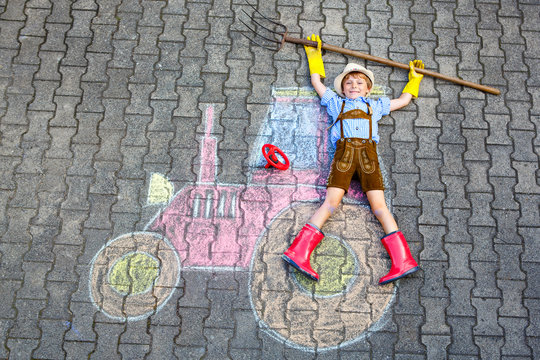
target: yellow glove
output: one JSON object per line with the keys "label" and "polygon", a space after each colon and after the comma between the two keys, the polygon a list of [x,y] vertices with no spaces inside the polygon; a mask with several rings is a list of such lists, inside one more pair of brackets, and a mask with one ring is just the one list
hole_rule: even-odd
{"label": "yellow glove", "polygon": [[318,44],[317,48],[309,46],[304,46],[306,54],[308,59],[310,74],[314,74],[315,73],[320,74],[321,78],[325,78],[325,73],[324,66],[322,58],[322,53],[321,51],[322,43],[318,35],[312,34],[311,39],[308,35],[307,39],[312,41],[316,41]]}
{"label": "yellow glove", "polygon": [[403,93],[410,93],[413,97],[417,99],[419,90],[420,83],[423,77],[423,75],[416,72],[415,67],[420,69],[424,69],[424,63],[420,60],[409,61],[410,72],[409,70],[409,81],[403,90]]}

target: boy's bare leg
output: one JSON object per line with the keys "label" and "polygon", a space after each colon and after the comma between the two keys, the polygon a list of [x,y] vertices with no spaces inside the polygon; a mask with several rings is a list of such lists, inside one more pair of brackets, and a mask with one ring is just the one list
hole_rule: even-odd
{"label": "boy's bare leg", "polygon": [[390,212],[386,204],[383,190],[371,190],[366,193],[369,202],[372,210],[374,214],[378,220],[381,224],[386,234],[399,230],[397,224],[394,218]]}
{"label": "boy's bare leg", "polygon": [[323,203],[310,219],[309,222],[314,225],[321,229],[324,224],[328,219],[332,215],[339,205],[345,193],[345,190],[335,187],[328,187],[327,190],[326,197]]}

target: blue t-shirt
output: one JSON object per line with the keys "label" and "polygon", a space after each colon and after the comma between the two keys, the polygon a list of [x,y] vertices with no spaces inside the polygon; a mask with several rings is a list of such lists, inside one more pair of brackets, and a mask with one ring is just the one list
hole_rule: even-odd
{"label": "blue t-shirt", "polygon": [[[390,113],[390,99],[387,97],[382,97],[375,99],[360,97],[354,100],[341,97],[331,89],[327,88],[321,99],[321,105],[326,106],[328,114],[333,124],[340,113],[343,102],[345,102],[344,112],[356,109],[359,109],[367,113],[368,109],[367,104],[371,106],[373,112],[372,117],[372,139],[377,143],[379,142],[378,127],[378,122],[382,117]],[[369,138],[369,120],[360,118],[361,119],[347,119],[343,120],[344,138]],[[337,141],[341,137],[339,121],[330,130],[330,138],[334,148]]]}

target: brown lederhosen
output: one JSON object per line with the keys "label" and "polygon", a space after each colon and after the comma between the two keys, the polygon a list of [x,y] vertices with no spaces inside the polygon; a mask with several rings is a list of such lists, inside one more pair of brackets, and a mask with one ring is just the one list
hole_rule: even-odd
{"label": "brown lederhosen", "polygon": [[[343,189],[347,192],[353,176],[356,172],[361,182],[362,190],[365,192],[372,190],[384,190],[383,181],[379,165],[376,148],[376,143],[372,139],[372,109],[368,104],[368,113],[358,109],[348,111],[343,113],[345,102],[343,102],[342,108],[340,113],[333,125],[338,121],[340,122],[341,137],[336,144],[336,149],[327,184],[327,187],[335,187]],[[343,130],[343,119],[356,119],[361,118],[369,120],[369,139],[355,138],[345,138]]]}

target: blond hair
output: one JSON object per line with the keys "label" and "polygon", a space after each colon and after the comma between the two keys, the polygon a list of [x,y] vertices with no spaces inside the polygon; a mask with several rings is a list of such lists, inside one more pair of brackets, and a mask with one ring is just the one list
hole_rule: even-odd
{"label": "blond hair", "polygon": [[345,81],[350,77],[356,78],[359,77],[365,80],[369,90],[371,90],[373,85],[371,81],[368,76],[363,73],[358,71],[354,71],[347,74],[343,79],[341,85],[342,89]]}

